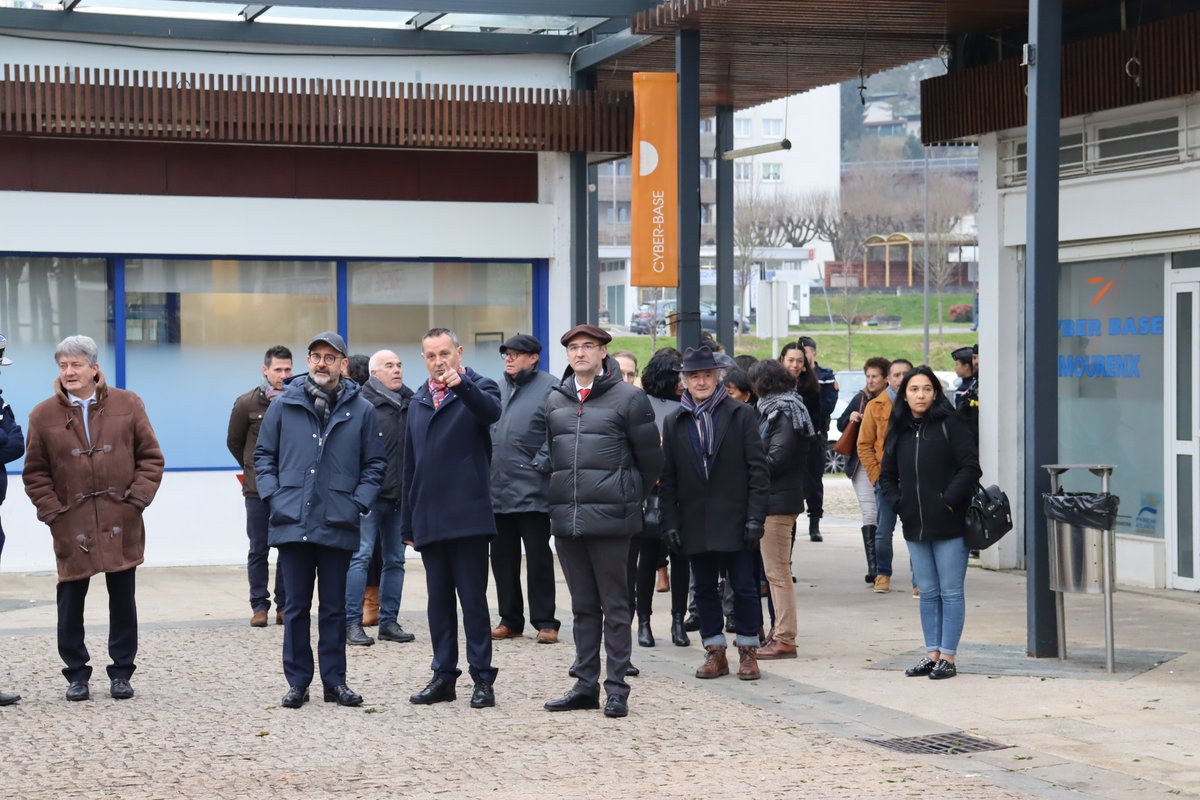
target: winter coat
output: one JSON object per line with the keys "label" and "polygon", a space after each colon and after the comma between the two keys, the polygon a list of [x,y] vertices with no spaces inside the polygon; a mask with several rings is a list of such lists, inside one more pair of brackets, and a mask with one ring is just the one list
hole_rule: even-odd
{"label": "winter coat", "polygon": [[765,451],[759,433],[758,413],[750,406],[727,396],[716,408],[714,419],[714,455],[708,478],[704,473],[691,437],[696,435],[693,415],[682,407],[664,421],[663,445],[665,462],[660,488],[663,530],[679,530],[685,556],[714,552],[731,552],[746,549],[744,534],[747,521],[763,522],[767,514],[771,483]]}
{"label": "winter coat", "polygon": [[806,437],[801,437],[786,414],[776,411],[765,419],[760,416],[759,430],[765,452],[770,481],[767,515],[798,515],[804,511],[803,485],[809,447]]}
{"label": "winter coat", "polygon": [[[16,423],[14,414],[11,407],[0,397],[0,467],[19,459],[25,452],[24,434],[20,425]],[[0,468],[0,504],[6,499],[8,482],[7,472]]]}
{"label": "winter coat", "polygon": [[261,387],[256,387],[235,400],[231,413],[227,431],[227,448],[236,461],[244,470],[242,488],[243,495],[249,497],[258,497],[254,468],[254,451],[263,418],[269,405],[269,401]]}
{"label": "winter coat", "polygon": [[548,493],[552,533],[557,536],[633,536],[642,529],[642,504],[659,477],[663,463],[660,439],[649,400],[643,391],[622,381],[614,359],[606,358],[585,402],[578,400],[573,370],[569,366],[549,397],[547,411],[548,438],[552,471]]}
{"label": "winter coat", "polygon": [[26,493],[36,508],[38,519],[50,526],[60,582],[79,580],[101,573],[122,572],[144,562],[145,533],[141,514],[156,496],[163,474],[164,458],[141,399],[132,392],[108,387],[102,374],[97,372],[95,401],[88,408],[89,445],[82,414],[56,378],[54,395],[38,404],[31,412],[23,477]]}
{"label": "winter coat", "polygon": [[878,484],[885,443],[893,408],[893,404],[886,388],[868,402],[865,410],[859,432],[857,449],[860,462],[867,471],[868,477],[873,485]]}
{"label": "winter coat", "polygon": [[[820,404],[820,418],[822,422],[822,430],[827,432],[829,427],[831,417],[838,400],[839,392],[834,370],[823,367],[814,362],[814,368],[819,386]],[[814,421],[818,418],[814,414]]]}
{"label": "winter coat", "polygon": [[948,401],[934,404],[924,418],[892,423],[898,426],[889,435],[885,448],[880,479],[881,490],[902,521],[905,540],[926,541],[957,538],[963,535],[967,507],[981,474],[975,440],[965,425],[955,417]]}
{"label": "winter coat", "polygon": [[549,512],[547,493],[550,470],[549,447],[546,432],[546,408],[549,394],[556,382],[553,376],[542,370],[527,370],[514,377],[505,376],[502,387],[502,410],[500,420],[490,428],[493,451],[491,466],[491,493],[494,513],[499,513]]}
{"label": "winter coat", "polygon": [[361,515],[367,513],[377,496],[386,466],[384,446],[379,438],[375,412],[355,382],[342,378],[340,394],[324,427],[305,388],[306,378],[300,375],[271,403],[263,419],[254,454],[258,493],[269,507],[268,543],[273,546],[303,542],[343,550],[358,550]]}
{"label": "winter coat", "polygon": [[402,494],[404,447],[406,435],[408,409],[415,392],[403,384],[399,391],[401,405],[398,407],[386,397],[374,386],[369,382],[362,386],[362,397],[372,404],[375,410],[379,438],[384,445],[386,464],[378,498],[395,507],[399,502]]}
{"label": "winter coat", "polygon": [[[864,414],[864,423],[866,406],[872,398],[865,390],[859,390],[847,405],[837,423],[838,432],[844,432],[850,423],[850,416],[852,412],[858,411]],[[860,459],[857,452],[857,439],[853,451],[846,459],[845,474],[851,478],[860,465]],[[862,432],[862,422],[860,422],[859,436]]]}
{"label": "winter coat", "polygon": [[418,388],[409,406],[401,510],[401,535],[419,550],[427,545],[472,536],[494,536],[496,532],[490,489],[491,439],[489,429],[501,416],[500,392],[496,382],[467,368],[458,386],[449,389],[439,408],[435,410],[427,380]]}

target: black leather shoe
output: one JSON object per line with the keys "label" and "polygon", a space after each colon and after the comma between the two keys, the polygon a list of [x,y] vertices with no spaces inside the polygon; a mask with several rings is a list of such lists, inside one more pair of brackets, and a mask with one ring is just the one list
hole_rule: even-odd
{"label": "black leather shoe", "polygon": [[353,646],[372,646],[376,641],[366,633],[361,623],[346,625],[346,644]]}
{"label": "black leather shoe", "polygon": [[21,699],[20,694],[0,692],[0,706],[5,706],[14,704]]}
{"label": "black leather shoe", "polygon": [[685,630],[688,632],[695,632],[699,630],[700,625],[699,616],[693,613],[689,613],[684,621]]}
{"label": "black leather shoe", "polygon": [[482,682],[477,682],[474,687],[470,701],[470,707],[475,709],[495,707],[495,699],[493,687],[490,684]]}
{"label": "black leather shoe", "polygon": [[574,664],[569,668],[568,673],[569,677],[578,678],[578,675]]}
{"label": "black leather shoe", "polygon": [[339,705],[352,707],[361,705],[364,699],[357,693],[344,684],[332,687],[324,686],[323,696],[324,702],[335,702]]}
{"label": "black leather shoe", "polygon": [[655,647],[655,640],[651,629],[649,620],[643,620],[638,622],[638,631],[637,640],[640,647]]}
{"label": "black leather shoe", "polygon": [[547,711],[554,712],[582,710],[594,710],[600,707],[598,694],[589,694],[572,689],[556,700],[548,701],[543,705]]}
{"label": "black leather shoe", "polygon": [[283,697],[281,701],[281,705],[286,708],[299,708],[309,700],[308,686],[292,686]]}
{"label": "black leather shoe", "polygon": [[926,676],[930,674],[936,666],[936,662],[927,657],[923,657],[916,665],[906,670],[904,674],[908,677]]}
{"label": "black leather shoe", "polygon": [[630,663],[626,669],[625,676],[628,677],[636,677],[640,675],[640,669]]}
{"label": "black leather shoe", "polygon": [[410,696],[409,701],[414,704],[427,705],[456,700],[455,682],[447,677],[435,676],[424,689]]}
{"label": "black leather shoe", "polygon": [[84,701],[90,699],[90,692],[89,683],[82,681],[73,681],[70,685],[66,693],[66,699],[70,701]]}
{"label": "black leather shoe", "polygon": [[406,631],[394,620],[390,620],[381,622],[378,629],[377,638],[381,641],[388,641],[400,643],[404,643],[413,642],[416,638],[414,634]]}
{"label": "black leather shoe", "polygon": [[948,679],[956,676],[957,672],[955,663],[941,658],[934,667],[930,671],[928,677],[933,680]]}
{"label": "black leather shoe", "polygon": [[131,699],[134,695],[134,691],[128,679],[120,678],[116,678],[111,681],[110,693],[113,699]]}
{"label": "black leather shoe", "polygon": [[604,707],[604,716],[611,718],[621,718],[628,716],[628,705],[626,699],[618,696],[609,696]]}
{"label": "black leather shoe", "polygon": [[675,646],[686,647],[690,645],[690,641],[686,631],[686,625],[683,614],[673,614],[672,618],[671,633],[672,641]]}

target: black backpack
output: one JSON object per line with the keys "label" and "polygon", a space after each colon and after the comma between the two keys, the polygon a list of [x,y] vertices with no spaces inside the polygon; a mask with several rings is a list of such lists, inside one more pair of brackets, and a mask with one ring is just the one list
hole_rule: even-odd
{"label": "black backpack", "polygon": [[970,550],[984,550],[996,543],[1013,528],[1012,517],[1008,497],[996,484],[985,488],[981,485],[977,485],[969,504],[966,514],[964,538]]}

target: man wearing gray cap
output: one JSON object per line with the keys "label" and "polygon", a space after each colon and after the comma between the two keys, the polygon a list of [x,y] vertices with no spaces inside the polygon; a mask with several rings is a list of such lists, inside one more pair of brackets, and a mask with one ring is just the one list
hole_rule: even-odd
{"label": "man wearing gray cap", "polygon": [[491,466],[491,490],[497,533],[491,544],[491,560],[501,621],[491,633],[493,640],[520,637],[525,621],[520,575],[522,543],[525,550],[530,623],[537,632],[536,641],[542,644],[557,643],[560,623],[556,617],[554,561],[550,545],[550,522],[547,495],[550,468],[546,424],[547,397],[556,381],[539,366],[542,343],[532,335],[517,333],[498,348],[504,361],[501,419],[490,427],[493,451]]}
{"label": "man wearing gray cap", "polygon": [[[3,465],[19,459],[25,453],[24,437],[21,427],[17,424],[11,406],[0,397],[0,505],[4,501],[7,491],[7,473],[2,469]],[[0,366],[10,366],[13,362],[5,356],[7,339],[0,333]],[[20,694],[0,692],[0,706],[10,705],[20,700]],[[0,553],[2,553],[5,537],[2,526],[0,524]]]}
{"label": "man wearing gray cap", "polygon": [[361,397],[359,384],[342,377],[348,352],[344,339],[333,331],[318,334],[308,346],[308,375],[292,381],[264,416],[254,455],[258,492],[269,508],[269,545],[277,547],[285,581],[283,667],[289,687],[281,702],[284,707],[299,708],[307,701],[314,670],[310,633],[310,612],[315,583],[319,598],[318,648],[324,700],[346,706],[362,705],[362,697],[346,685],[346,582],[350,558],[359,547],[361,516],[369,512],[379,493],[387,462],[372,403]]}

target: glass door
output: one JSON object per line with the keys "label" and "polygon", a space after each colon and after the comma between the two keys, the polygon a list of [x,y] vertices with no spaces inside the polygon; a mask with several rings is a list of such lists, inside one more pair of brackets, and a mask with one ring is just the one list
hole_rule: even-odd
{"label": "glass door", "polygon": [[1176,270],[1170,272],[1166,298],[1169,323],[1167,347],[1168,363],[1164,409],[1166,436],[1166,539],[1171,570],[1170,582],[1173,588],[1200,591],[1200,392],[1197,388],[1197,360],[1200,356],[1200,269]]}

